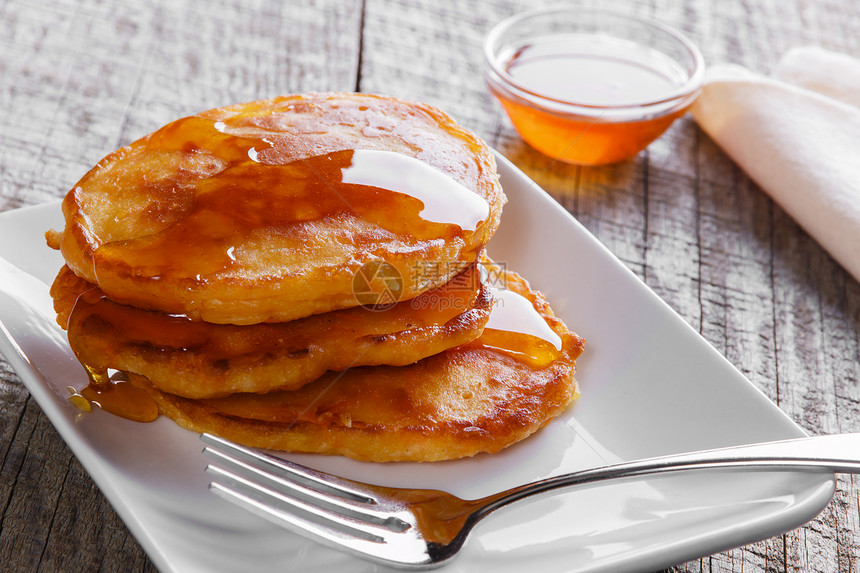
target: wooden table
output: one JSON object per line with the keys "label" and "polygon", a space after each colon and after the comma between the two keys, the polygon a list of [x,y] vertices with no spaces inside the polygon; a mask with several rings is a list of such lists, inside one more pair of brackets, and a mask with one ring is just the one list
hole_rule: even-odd
{"label": "wooden table", "polygon": [[[103,155],[180,116],[220,105],[309,90],[359,90],[419,99],[441,107],[506,155],[575,215],[627,265],[809,433],[860,432],[860,286],[750,180],[687,117],[633,161],[605,168],[582,168],[555,164],[523,144],[486,90],[481,77],[481,40],[493,23],[528,6],[526,1],[339,0],[257,1],[6,0],[0,3],[0,211],[57,199]],[[155,569],[6,363],[0,360],[0,569],[7,571],[149,571]],[[733,62],[769,72],[781,54],[795,45],[814,44],[860,56],[860,5],[850,0],[768,2],[688,0],[616,1],[602,4],[658,19],[684,30],[702,49],[708,63]],[[839,477],[836,498],[816,520],[784,535],[677,566],[676,571],[855,571],[860,570],[860,488],[853,477]]]}

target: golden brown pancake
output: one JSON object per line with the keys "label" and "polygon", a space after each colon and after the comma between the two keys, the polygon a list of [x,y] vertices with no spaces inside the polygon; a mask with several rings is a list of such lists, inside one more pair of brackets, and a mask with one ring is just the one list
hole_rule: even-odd
{"label": "golden brown pancake", "polygon": [[[104,158],[69,191],[62,205],[66,224],[61,236],[49,236],[49,243],[58,243],[69,267],[117,302],[215,323],[247,324],[285,321],[356,305],[352,280],[364,264],[384,260],[403,275],[401,301],[442,285],[475,259],[498,225],[505,198],[498,182],[493,155],[484,143],[432,106],[386,97],[347,93],[323,93],[289,96],[214,109],[176,121]],[[445,261],[446,270],[431,280],[417,277],[414,269],[428,261]]]}
{"label": "golden brown pancake", "polygon": [[94,371],[119,370],[143,375],[162,391],[190,398],[206,398],[240,392],[267,392],[276,388],[286,390],[298,388],[321,377],[327,370],[338,371],[354,366],[383,364],[404,365],[478,338],[489,318],[492,298],[488,287],[481,283],[477,264],[472,264],[445,285],[383,310],[359,307],[320,314],[284,323],[266,323],[239,326],[191,321],[186,317],[145,310],[111,301],[99,288],[79,277],[64,265],[50,289],[60,326],[67,329],[70,346],[80,361]]}
{"label": "golden brown pancake", "polygon": [[[253,447],[343,455],[365,461],[436,461],[470,456],[483,452],[496,452],[530,435],[562,412],[579,395],[574,377],[575,362],[585,343],[556,318],[540,293],[531,290],[523,279],[513,273],[506,273],[508,292],[500,293],[505,305],[497,303],[483,336],[476,341],[443,352],[408,366],[383,366],[351,368],[341,373],[330,373],[296,391],[276,391],[265,394],[237,394],[218,399],[191,400],[160,391],[144,378],[131,374],[129,382],[149,393],[159,406],[161,412],[190,430],[213,433]],[[515,324],[520,333],[496,327]]]}

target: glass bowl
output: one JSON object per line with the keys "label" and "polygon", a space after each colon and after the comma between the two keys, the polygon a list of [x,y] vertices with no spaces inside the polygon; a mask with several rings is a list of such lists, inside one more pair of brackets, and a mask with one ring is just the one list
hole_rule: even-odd
{"label": "glass bowl", "polygon": [[700,91],[704,76],[704,60],[698,48],[679,32],[661,23],[625,14],[595,9],[551,8],[520,13],[499,23],[487,36],[484,45],[485,80],[491,92],[498,99],[518,132],[528,144],[552,158],[573,164],[594,165],[617,162],[633,157],[659,136],[690,107]]}

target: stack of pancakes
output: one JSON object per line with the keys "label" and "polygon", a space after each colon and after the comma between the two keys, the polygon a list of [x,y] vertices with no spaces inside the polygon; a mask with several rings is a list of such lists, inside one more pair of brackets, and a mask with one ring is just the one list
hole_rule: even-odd
{"label": "stack of pancakes", "polygon": [[370,461],[432,461],[497,451],[528,436],[560,413],[578,396],[574,370],[584,342],[555,317],[543,297],[517,275],[487,258],[484,249],[498,226],[505,199],[489,148],[443,113],[427,105],[362,94],[328,93],[291,96],[216,109],[176,121],[108,156],[82,178],[64,199],[65,229],[47,233],[49,246],[60,249],[66,261],[51,289],[59,324],[68,330],[70,346],[90,374],[91,397],[117,383],[107,373],[116,370],[134,390],[130,402],[146,402],[187,429],[214,433],[254,447],[343,455]]}

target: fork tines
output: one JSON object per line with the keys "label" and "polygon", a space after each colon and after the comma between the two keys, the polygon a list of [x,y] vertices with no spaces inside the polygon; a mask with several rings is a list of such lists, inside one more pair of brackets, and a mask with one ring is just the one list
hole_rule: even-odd
{"label": "fork tines", "polygon": [[353,482],[314,470],[231,442],[210,434],[202,434],[201,438],[207,445],[203,452],[212,461],[205,470],[213,477],[209,488],[217,495],[297,533],[338,546],[355,542],[391,543],[394,537],[411,528],[411,524],[402,518],[410,514],[392,515],[399,508],[387,507],[368,490]]}

